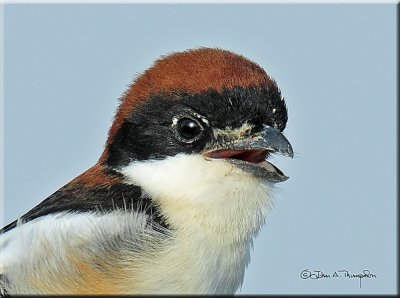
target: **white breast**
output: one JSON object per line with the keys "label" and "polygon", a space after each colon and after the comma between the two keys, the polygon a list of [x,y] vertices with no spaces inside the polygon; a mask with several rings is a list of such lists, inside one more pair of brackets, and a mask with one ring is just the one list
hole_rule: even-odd
{"label": "white breast", "polygon": [[[184,293],[234,293],[242,283],[245,268],[250,260],[250,252],[252,241],[265,221],[266,212],[272,204],[271,192],[273,185],[262,181],[222,160],[206,160],[200,155],[190,155],[181,154],[161,160],[134,162],[121,170],[127,182],[141,186],[144,190],[160,207],[164,215],[175,231],[175,245],[170,255],[166,256],[165,268],[172,264],[178,276],[184,274],[186,278]],[[160,268],[163,277],[171,273]]]}

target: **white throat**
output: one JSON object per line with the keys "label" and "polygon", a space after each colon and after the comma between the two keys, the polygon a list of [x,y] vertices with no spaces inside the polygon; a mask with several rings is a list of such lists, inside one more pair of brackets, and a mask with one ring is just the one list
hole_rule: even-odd
{"label": "white throat", "polygon": [[177,229],[198,230],[224,242],[248,240],[254,236],[264,222],[266,212],[272,204],[272,196],[271,192],[273,185],[261,180],[223,160],[207,160],[201,155],[193,155],[180,154],[161,160],[133,162],[120,171],[126,178],[126,182],[138,185],[157,203],[170,224]]}

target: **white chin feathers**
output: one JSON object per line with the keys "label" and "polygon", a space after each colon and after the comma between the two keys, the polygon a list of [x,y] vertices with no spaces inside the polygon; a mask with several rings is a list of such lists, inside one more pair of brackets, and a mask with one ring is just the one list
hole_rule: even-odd
{"label": "white chin feathers", "polygon": [[[213,235],[223,236],[224,241],[237,241],[252,238],[264,222],[265,212],[272,204],[271,191],[273,185],[254,177],[250,173],[246,172],[223,160],[207,160],[200,154],[189,155],[185,154],[180,154],[161,160],[135,161],[119,171],[125,176],[126,182],[140,186],[160,207],[162,213],[175,228],[194,229],[200,229]],[[221,235],[221,233],[228,233],[228,235]]]}

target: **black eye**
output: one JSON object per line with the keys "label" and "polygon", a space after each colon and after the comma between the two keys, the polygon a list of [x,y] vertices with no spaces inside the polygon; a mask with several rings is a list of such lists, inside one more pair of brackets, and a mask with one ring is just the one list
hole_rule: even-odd
{"label": "black eye", "polygon": [[176,123],[176,131],[178,134],[181,140],[187,143],[190,143],[195,141],[199,139],[204,129],[203,128],[198,121],[187,117],[186,117],[179,119]]}

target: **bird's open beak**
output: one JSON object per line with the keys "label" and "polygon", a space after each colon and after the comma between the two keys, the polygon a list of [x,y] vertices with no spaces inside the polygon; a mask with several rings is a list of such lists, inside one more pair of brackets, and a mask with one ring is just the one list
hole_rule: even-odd
{"label": "bird's open beak", "polygon": [[248,172],[251,172],[253,175],[271,182],[281,182],[289,179],[278,168],[266,160],[271,153],[278,153],[293,158],[293,150],[291,145],[284,135],[278,130],[269,126],[264,126],[264,129],[259,133],[240,139],[227,142],[223,144],[219,144],[219,148],[204,152],[203,155],[208,159],[224,159],[231,163]]}

